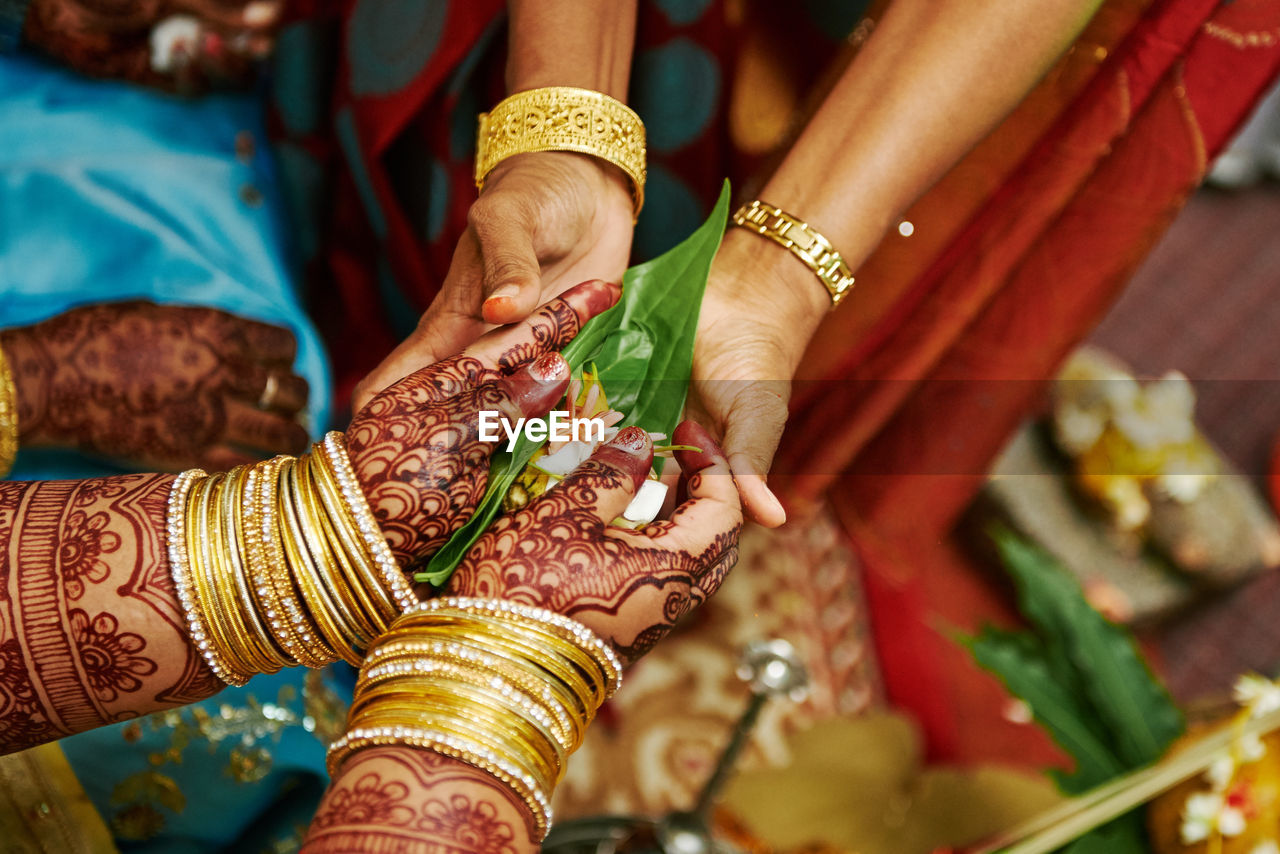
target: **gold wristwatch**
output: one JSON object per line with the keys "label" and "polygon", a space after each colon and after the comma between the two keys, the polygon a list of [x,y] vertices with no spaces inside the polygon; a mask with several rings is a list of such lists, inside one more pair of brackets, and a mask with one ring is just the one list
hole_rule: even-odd
{"label": "gold wristwatch", "polygon": [[733,216],[734,224],[755,232],[785,247],[808,267],[828,290],[834,307],[852,290],[855,279],[847,265],[828,239],[807,224],[782,210],[760,200],[755,200],[739,209]]}

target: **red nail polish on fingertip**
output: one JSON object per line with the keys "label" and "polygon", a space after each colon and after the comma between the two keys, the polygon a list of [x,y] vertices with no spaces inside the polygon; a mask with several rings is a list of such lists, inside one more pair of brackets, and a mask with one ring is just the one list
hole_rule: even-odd
{"label": "red nail polish on fingertip", "polygon": [[609,445],[634,456],[645,456],[651,451],[651,441],[648,433],[635,425],[621,430]]}
{"label": "red nail polish on fingertip", "polygon": [[544,355],[535,361],[528,369],[530,376],[538,382],[544,385],[552,384],[564,378],[568,372],[568,365],[559,353],[553,352]]}

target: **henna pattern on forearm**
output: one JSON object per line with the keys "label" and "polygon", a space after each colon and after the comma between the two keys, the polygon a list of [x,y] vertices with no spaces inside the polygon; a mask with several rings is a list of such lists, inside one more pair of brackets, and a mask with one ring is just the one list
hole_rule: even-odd
{"label": "henna pattern on forearm", "polygon": [[523,854],[536,850],[530,811],[504,786],[484,772],[432,752],[408,747],[384,747],[358,752],[347,761],[325,795],[308,832],[302,851],[306,854],[342,854],[360,852],[396,852],[406,854]]}
{"label": "henna pattern on forearm", "polygon": [[590,459],[571,477],[524,510],[499,520],[472,548],[451,579],[448,590],[453,595],[503,598],[542,607],[573,617],[611,640],[625,660],[634,661],[661,639],[682,616],[709,598],[737,560],[740,523],[716,535],[712,545],[696,553],[663,544],[678,521],[680,510],[667,522],[655,523],[637,532],[605,526],[593,511],[599,490],[621,488],[625,474]]}
{"label": "henna pattern on forearm", "polygon": [[190,642],[169,574],[163,537],[167,500],[172,478],[165,475],[133,475],[77,481],[0,483],[0,752],[10,752],[150,711],[211,696],[221,686],[204,667]]}

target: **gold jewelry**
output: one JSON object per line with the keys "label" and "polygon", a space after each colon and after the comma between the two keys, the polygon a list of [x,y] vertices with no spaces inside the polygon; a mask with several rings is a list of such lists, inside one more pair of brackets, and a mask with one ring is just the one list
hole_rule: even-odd
{"label": "gold jewelry", "polygon": [[529,806],[534,831],[540,839],[550,825],[549,797],[599,707],[621,681],[621,663],[608,645],[576,621],[543,609],[496,600],[450,597],[419,603],[399,618],[370,648],[357,682],[349,713],[347,733],[330,747],[327,764],[334,777],[351,753],[376,745],[405,744],[431,750],[477,767],[504,783]]}
{"label": "gold jewelry", "polygon": [[834,308],[852,290],[855,280],[848,266],[827,238],[802,221],[780,209],[760,200],[755,200],[736,211],[733,216],[734,224],[759,234],[786,248],[809,268],[828,290]]}
{"label": "gold jewelry", "polygon": [[300,459],[285,456],[211,476],[193,469],[176,480],[170,498],[168,525],[171,570],[193,641],[216,676],[238,686],[257,673],[272,673],[298,663],[317,668],[341,658],[358,667],[366,649],[416,597],[390,551],[354,477],[339,434],[334,433]]}
{"label": "gold jewelry", "polygon": [[475,176],[476,188],[483,190],[485,179],[498,163],[515,154],[559,150],[591,155],[619,167],[631,180],[635,217],[643,206],[646,173],[646,145],[644,125],[636,113],[620,102],[600,92],[572,87],[545,87],[516,93],[503,100],[487,113],[479,114]]}
{"label": "gold jewelry", "polygon": [[18,406],[16,388],[9,363],[1,347],[0,349],[0,478],[6,477],[11,470],[17,455],[19,443]]}

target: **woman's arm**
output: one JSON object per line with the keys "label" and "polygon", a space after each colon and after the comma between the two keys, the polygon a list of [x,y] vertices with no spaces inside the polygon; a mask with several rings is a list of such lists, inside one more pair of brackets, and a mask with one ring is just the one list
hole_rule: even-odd
{"label": "woman's arm", "polygon": [[0,482],[0,752],[6,753],[159,709],[194,702],[216,693],[222,686],[204,666],[189,638],[169,573],[163,533],[171,476],[151,474],[61,482]]}
{"label": "woman's arm", "polygon": [[[906,208],[1012,110],[1079,33],[1099,4],[1099,0],[1045,0],[1016,4],[979,0],[973,3],[939,3],[932,0],[895,0],[762,191],[760,198],[805,221],[831,241],[851,268],[856,270]],[[708,421],[720,429],[747,507],[763,524],[779,525],[786,516],[763,482],[786,420],[786,386],[819,322],[832,306],[827,291],[814,275],[785,249],[742,229],[730,228],[717,258],[703,307],[694,366],[695,386]]]}
{"label": "woman's arm", "polygon": [[637,1],[631,0],[509,0],[509,43],[506,76],[508,92],[515,92],[547,86],[571,86],[599,91],[620,101],[626,101],[636,25]]}
{"label": "woman's arm", "polygon": [[[513,155],[498,164],[485,180],[483,193],[469,210],[469,225],[459,242],[441,290],[419,322],[417,329],[356,387],[353,406],[358,410],[380,389],[424,366],[455,353],[475,340],[488,324],[506,324],[522,320],[543,302],[583,279],[621,280],[630,253],[634,213],[630,182],[618,167],[592,156],[560,150]],[[636,0],[511,0],[506,82],[510,93],[551,86],[567,86],[599,91],[625,104],[636,21]]]}
{"label": "woman's arm", "polygon": [[[12,752],[90,728],[206,698],[224,686],[208,669],[192,637],[172,579],[166,531],[172,476],[151,474],[72,481],[0,482],[0,752]],[[546,305],[522,325],[494,331],[458,357],[424,370],[390,388],[353,422],[347,438],[355,478],[393,549],[404,564],[431,552],[469,518],[485,488],[492,444],[479,441],[475,424],[482,407],[526,416],[544,413],[563,393],[568,381],[567,365],[553,352],[568,343],[587,320],[617,302],[618,287],[591,281]]]}

